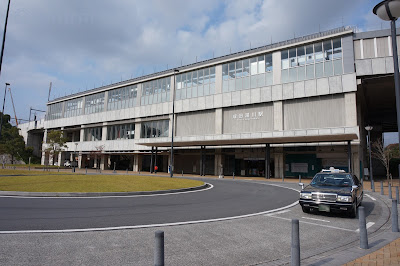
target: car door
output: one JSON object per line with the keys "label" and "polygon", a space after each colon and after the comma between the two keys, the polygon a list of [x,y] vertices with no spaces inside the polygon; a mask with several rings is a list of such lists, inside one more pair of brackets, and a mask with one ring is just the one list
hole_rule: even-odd
{"label": "car door", "polygon": [[358,204],[360,204],[362,200],[362,198],[363,188],[361,183],[356,175],[353,175],[353,181],[356,186],[358,186],[358,188],[356,190],[356,195]]}

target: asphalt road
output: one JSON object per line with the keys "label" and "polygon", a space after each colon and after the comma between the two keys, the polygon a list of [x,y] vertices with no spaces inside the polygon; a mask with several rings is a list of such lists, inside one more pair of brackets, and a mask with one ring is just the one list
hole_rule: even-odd
{"label": "asphalt road", "polygon": [[293,190],[273,185],[227,180],[205,180],[214,186],[209,190],[178,194],[149,196],[95,198],[22,198],[0,197],[0,231],[41,230],[56,230],[100,228],[172,223],[223,218],[257,213],[279,208],[292,204],[298,200],[298,192]]}

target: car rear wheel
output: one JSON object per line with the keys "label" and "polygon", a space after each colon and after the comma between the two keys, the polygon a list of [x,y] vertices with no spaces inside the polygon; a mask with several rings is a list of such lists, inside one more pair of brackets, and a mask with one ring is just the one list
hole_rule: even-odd
{"label": "car rear wheel", "polygon": [[349,214],[350,218],[356,218],[357,214],[357,203],[356,201],[353,205],[351,210]]}
{"label": "car rear wheel", "polygon": [[310,208],[302,206],[302,209],[304,213],[309,213],[310,212]]}

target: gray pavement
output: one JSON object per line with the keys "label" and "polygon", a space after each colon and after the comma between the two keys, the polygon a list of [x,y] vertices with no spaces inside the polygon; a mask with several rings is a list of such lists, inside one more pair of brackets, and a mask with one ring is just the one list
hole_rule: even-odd
{"label": "gray pavement", "polygon": [[[6,265],[153,265],[154,231],[159,230],[165,230],[165,252],[167,265],[282,265],[290,263],[290,253],[291,219],[295,218],[300,220],[301,257],[303,265],[339,265],[371,252],[395,239],[399,235],[390,232],[390,201],[376,193],[367,193],[375,199],[366,196],[363,204],[367,211],[367,222],[373,223],[368,229],[371,249],[367,250],[358,249],[357,219],[312,213],[304,214],[298,205],[285,210],[270,214],[219,222],[140,229],[81,233],[13,234],[0,235],[0,265]],[[282,185],[296,187],[297,184],[279,183]]]}

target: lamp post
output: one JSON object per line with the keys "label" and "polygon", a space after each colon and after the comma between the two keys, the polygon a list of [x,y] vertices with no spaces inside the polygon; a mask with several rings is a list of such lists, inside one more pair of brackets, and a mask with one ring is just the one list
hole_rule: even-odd
{"label": "lamp post", "polygon": [[175,102],[176,84],[176,74],[180,72],[179,71],[178,69],[174,69],[174,74],[173,72],[174,78],[174,83],[172,99],[172,122],[171,141],[171,147],[170,164],[169,168],[170,172],[170,176],[172,179],[173,175],[173,160],[174,152],[173,154],[174,142],[174,117],[175,115],[174,110]]}
{"label": "lamp post", "polygon": [[383,20],[387,21],[391,21],[391,31],[392,47],[394,67],[394,78],[395,88],[396,102],[397,118],[398,134],[399,146],[400,144],[400,80],[398,60],[396,33],[396,21],[400,16],[400,0],[385,0],[376,5],[373,9],[373,13]]}
{"label": "lamp post", "polygon": [[372,167],[372,160],[371,147],[371,143],[370,132],[373,128],[373,127],[369,125],[364,128],[367,130],[368,134],[368,140],[369,154],[370,170],[371,184],[371,188],[372,190],[374,186]]}
{"label": "lamp post", "polygon": [[76,154],[78,143],[77,142],[73,143],[75,144],[75,149],[73,161],[74,165],[73,172],[77,171],[76,170]]}
{"label": "lamp post", "polygon": [[4,110],[5,106],[5,102],[6,96],[7,86],[11,85],[9,83],[5,83],[5,88],[4,97],[2,110],[2,114],[0,120],[1,120],[0,123],[0,140],[1,138],[2,128],[3,122]]}

